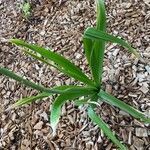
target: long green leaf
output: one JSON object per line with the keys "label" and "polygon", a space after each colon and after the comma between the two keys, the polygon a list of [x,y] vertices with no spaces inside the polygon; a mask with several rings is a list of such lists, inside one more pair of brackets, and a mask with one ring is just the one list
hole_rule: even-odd
{"label": "long green leaf", "polygon": [[62,92],[59,90],[55,90],[43,87],[42,85],[36,84],[26,79],[24,79],[24,78],[19,76],[11,71],[8,70],[8,69],[0,67],[0,73],[5,75],[19,82],[20,82],[20,83],[32,88],[37,90],[40,91],[44,92],[49,93],[61,94]]}
{"label": "long green leaf", "polygon": [[[34,54],[31,52],[27,50],[23,50],[25,53],[40,61],[43,62],[43,63],[49,65],[47,66],[52,66],[53,67],[61,72],[65,73],[64,74],[68,75],[68,72],[60,67],[56,65],[52,64],[47,60],[43,59],[43,58],[38,56],[35,54]],[[72,76],[73,78],[73,75]]]}
{"label": "long green leaf", "polygon": [[[82,87],[78,86],[70,86],[66,85],[52,88],[53,89],[43,87],[42,85],[36,84],[26,79],[23,79],[25,78],[19,76],[11,71],[8,70],[8,69],[0,67],[0,74],[6,75],[7,76],[19,82],[20,83],[32,88],[37,90],[40,91],[47,93],[59,94],[66,93],[69,91],[70,93],[70,89],[73,88],[79,88],[79,89]],[[87,90],[88,89],[92,91],[97,90],[93,87],[89,87],[89,89],[87,86]]]}
{"label": "long green leaf", "polygon": [[[100,39],[101,40],[94,40],[93,51],[92,49],[90,61],[91,66],[90,66],[91,68],[94,80],[98,88],[99,87],[101,86],[101,81],[103,69],[103,63],[105,47],[105,41],[104,41]],[[106,17],[104,1],[102,0],[96,0],[97,13],[96,28],[96,29],[100,31],[106,32]]]}
{"label": "long green leaf", "polygon": [[128,150],[123,144],[122,145],[118,139],[117,139],[108,126],[100,117],[99,118],[90,106],[88,109],[88,114],[89,118],[101,128],[108,138],[112,140],[112,142],[116,144],[121,150]]}
{"label": "long green leaf", "polygon": [[40,47],[36,45],[30,44],[18,39],[13,39],[11,40],[10,41],[18,46],[24,47],[36,52],[42,55],[43,57],[52,61],[55,63],[67,73],[67,75],[68,75],[76,79],[77,80],[78,80],[89,85],[94,86],[93,80],[92,82],[81,70],[68,60],[60,55],[47,49]]}
{"label": "long green leaf", "polygon": [[[39,99],[46,98],[44,97],[49,97],[49,96],[53,94],[51,93],[44,93],[44,92],[39,94],[35,96],[32,96],[28,97],[18,100],[15,104],[14,103],[12,107],[16,107],[26,105],[24,104],[29,104]],[[72,86],[68,85],[70,86],[66,85],[62,85],[64,86],[60,86],[54,87],[51,89],[56,90],[64,91],[65,93],[65,90],[67,94],[67,91],[71,89],[72,88],[81,88],[77,86]]]}
{"label": "long green leaf", "polygon": [[89,104],[93,106],[100,106],[98,102],[92,101],[88,100],[90,101],[86,101],[86,99],[81,100],[83,101],[79,100],[81,101],[75,101],[75,105],[79,106],[82,105]]}
{"label": "long green leaf", "polygon": [[83,38],[84,49],[86,58],[88,63],[90,66],[91,68],[91,55],[93,47],[93,43],[91,39],[85,38]]}
{"label": "long green leaf", "polygon": [[55,132],[57,124],[59,121],[59,120],[61,113],[61,108],[62,106],[66,101],[74,99],[78,97],[85,96],[96,93],[88,88],[70,88],[70,90],[68,90],[68,93],[61,94],[61,95],[57,97],[57,98],[54,102],[52,106],[51,112],[50,119],[51,126],[55,134]]}
{"label": "long green leaf", "polygon": [[46,64],[55,68],[59,70],[57,66],[50,63],[46,60],[41,57],[40,57],[35,54],[34,54],[28,50],[23,50],[24,53],[29,55],[36,59],[37,60],[38,60],[44,63],[45,64]]}
{"label": "long green leaf", "polygon": [[[87,38],[84,36],[83,40],[84,48],[87,60],[90,66],[94,80],[98,88],[101,84],[101,77],[103,70],[103,62],[105,46],[105,41],[101,40],[97,41],[98,40],[94,40]],[[97,16],[96,29],[102,31],[106,32],[106,19],[105,8],[104,1],[102,0],[96,0],[97,14]]]}
{"label": "long green leaf", "polygon": [[48,97],[53,94],[49,93],[51,94],[47,93],[41,93],[35,96],[32,96],[24,98],[19,100],[14,104],[13,105],[12,107],[17,107],[32,103],[33,102],[39,99],[46,98],[44,97]]}
{"label": "long green leaf", "polygon": [[102,90],[98,93],[98,97],[99,96],[101,97],[103,101],[109,104],[117,107],[128,113],[134,117],[141,120],[142,121],[146,123],[150,123],[150,118],[146,118],[146,115],[143,113],[139,111],[127,104],[111,95],[107,93]]}
{"label": "long green leaf", "polygon": [[[41,93],[35,96],[32,96],[20,99],[21,100],[17,100],[17,102],[6,109],[6,111],[7,111],[16,107],[22,106],[28,104],[29,104],[39,99],[46,98],[44,97],[49,97],[49,96],[54,94],[52,93],[43,93],[45,92]],[[66,93],[67,95],[68,91],[70,95],[70,92],[71,94],[70,89],[74,88],[79,89],[82,87],[70,85],[62,85],[64,86],[59,86],[51,88],[54,90],[59,90],[63,92],[61,93]],[[92,88],[88,88],[86,89],[93,90]]]}
{"label": "long green leaf", "polygon": [[140,57],[139,55],[135,49],[131,47],[131,45],[126,42],[125,41],[114,36],[106,33],[102,31],[100,31],[94,28],[89,28],[85,31],[84,36],[84,38],[88,38],[94,40],[103,40],[109,42],[116,43],[128,49],[129,52],[134,54],[136,57]]}
{"label": "long green leaf", "polygon": [[[67,91],[71,92],[69,91],[73,88],[80,90],[80,88],[83,88],[83,86],[67,85],[62,85],[60,86],[56,86],[51,89],[54,89],[64,91],[64,92],[60,94],[67,93]],[[89,90],[94,91],[97,89],[93,87],[84,87],[87,88]]]}
{"label": "long green leaf", "polygon": [[105,7],[104,0],[96,0],[97,14],[96,22],[96,26],[97,30],[104,31],[106,31],[106,16]]}

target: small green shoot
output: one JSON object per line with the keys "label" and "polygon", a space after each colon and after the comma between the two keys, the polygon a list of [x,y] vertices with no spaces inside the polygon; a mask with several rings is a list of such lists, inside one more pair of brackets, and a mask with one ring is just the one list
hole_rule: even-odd
{"label": "small green shoot", "polygon": [[24,2],[24,3],[20,5],[20,8],[22,12],[24,17],[27,19],[31,16],[31,4],[27,1],[28,2]]}

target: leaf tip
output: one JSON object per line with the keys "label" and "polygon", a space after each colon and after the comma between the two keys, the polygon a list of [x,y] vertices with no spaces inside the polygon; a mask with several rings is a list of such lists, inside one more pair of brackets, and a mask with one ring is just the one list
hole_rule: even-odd
{"label": "leaf tip", "polygon": [[16,45],[21,42],[23,41],[19,39],[11,38],[13,39],[9,39],[9,42],[13,44],[17,44]]}
{"label": "leaf tip", "polygon": [[51,113],[50,120],[50,125],[52,129],[52,135],[54,136],[56,133],[57,126],[59,121],[58,118],[57,119],[53,113]]}
{"label": "leaf tip", "polygon": [[56,131],[57,127],[56,123],[51,123],[50,126],[51,124],[52,131],[52,135],[55,136],[56,135]]}
{"label": "leaf tip", "polygon": [[141,58],[140,54],[136,51],[137,50],[133,48],[132,51],[133,49],[133,53],[136,57],[136,58],[140,59]]}
{"label": "leaf tip", "polygon": [[10,106],[4,111],[7,112],[17,107],[16,104],[14,104]]}
{"label": "leaf tip", "polygon": [[9,39],[10,44],[11,43],[14,43],[15,39]]}

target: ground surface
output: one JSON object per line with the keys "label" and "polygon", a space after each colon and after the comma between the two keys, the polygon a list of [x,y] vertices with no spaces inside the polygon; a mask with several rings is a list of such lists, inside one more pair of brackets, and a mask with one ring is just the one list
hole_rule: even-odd
{"label": "ground surface", "polygon": [[[82,45],[82,35],[85,28],[95,24],[95,6],[93,0],[74,0],[76,1],[68,0],[32,0],[32,14],[28,21],[23,18],[18,6],[21,1],[5,0],[0,0],[0,66],[4,66],[12,70],[17,73],[45,86],[50,87],[55,85],[70,84],[75,82],[54,69],[51,69],[44,65],[22,54],[18,48],[8,43],[7,40],[13,37],[24,39],[33,43],[37,43],[42,46],[50,47],[65,56],[88,73],[86,62],[83,52]],[[73,103],[69,103],[62,108],[63,116],[58,126],[57,135],[52,138],[49,120],[50,106],[54,98],[50,98],[44,101],[32,104],[31,105],[7,112],[3,112],[18,99],[35,94],[36,92],[17,83],[13,80],[7,78],[1,75],[0,82],[0,149],[5,150],[77,150],[112,150],[116,148],[103,134],[87,117],[86,112],[84,107],[78,108],[73,105]],[[109,32],[124,38],[130,42],[140,53],[145,61],[139,61],[129,54],[122,48],[115,45],[107,45],[107,50],[105,56],[105,64],[103,77],[103,83],[107,91],[113,94],[126,102],[147,113],[150,111],[150,93],[149,91],[150,81],[150,7],[149,0],[136,0],[132,1],[116,0],[106,0],[107,12],[107,24]],[[149,143],[150,143],[148,127],[118,109],[103,104],[97,109],[97,113],[105,120],[116,133],[119,139],[123,141],[131,150],[146,150],[150,149]]]}

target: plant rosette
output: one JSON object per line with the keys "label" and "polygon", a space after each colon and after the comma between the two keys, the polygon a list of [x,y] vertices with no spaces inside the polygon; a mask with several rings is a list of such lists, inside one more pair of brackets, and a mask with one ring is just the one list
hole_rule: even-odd
{"label": "plant rosette", "polygon": [[10,42],[22,48],[22,50],[25,54],[29,55],[43,63],[55,68],[66,75],[82,83],[84,86],[67,85],[50,88],[46,88],[42,85],[36,84],[19,76],[11,71],[3,67],[0,67],[0,73],[9,77],[27,86],[37,90],[39,93],[38,95],[25,98],[19,100],[14,104],[7,109],[15,108],[27,104],[29,104],[37,100],[41,100],[42,99],[50,96],[54,94],[58,96],[53,103],[50,112],[50,123],[54,133],[56,131],[58,122],[61,115],[61,109],[64,104],[69,100],[73,100],[76,106],[84,105],[84,104],[88,105],[87,109],[87,113],[90,119],[102,129],[104,133],[119,149],[124,150],[128,149],[122,142],[118,140],[108,126],[94,111],[95,107],[99,107],[98,100],[102,101],[118,108],[126,112],[137,119],[145,123],[150,123],[150,118],[138,110],[115,97],[105,91],[102,87],[102,80],[103,64],[105,48],[105,44],[108,42],[116,43],[125,48],[131,53],[135,54],[135,57],[140,57],[136,50],[129,44],[123,40],[107,33],[106,32],[106,15],[104,1],[102,0],[96,0],[97,16],[96,23],[96,27],[90,27],[86,29],[83,35],[83,42],[85,54],[88,63],[92,74],[92,78],[89,78],[81,69],[76,66],[70,61],[59,54],[49,49],[44,48],[33,44],[30,44],[19,39],[11,39]]}

